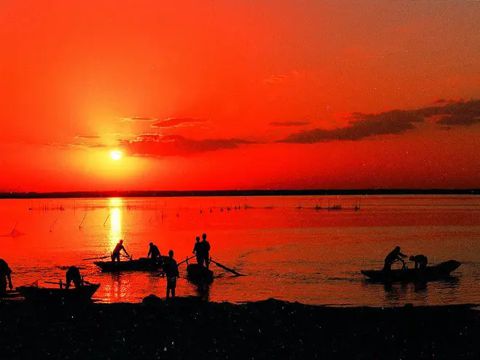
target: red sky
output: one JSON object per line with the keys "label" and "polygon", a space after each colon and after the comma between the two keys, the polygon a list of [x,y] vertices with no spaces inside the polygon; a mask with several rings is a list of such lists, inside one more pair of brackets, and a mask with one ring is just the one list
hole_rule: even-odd
{"label": "red sky", "polygon": [[[0,2],[0,168],[0,191],[67,191],[72,190],[298,188],[435,187],[462,188],[480,186],[480,28],[480,2],[399,1],[391,2],[367,1],[182,1],[6,1]],[[114,162],[109,153],[117,148],[125,156]]]}

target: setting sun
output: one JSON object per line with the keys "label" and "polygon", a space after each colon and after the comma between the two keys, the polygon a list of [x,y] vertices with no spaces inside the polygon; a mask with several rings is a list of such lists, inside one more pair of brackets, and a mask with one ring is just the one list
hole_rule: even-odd
{"label": "setting sun", "polygon": [[122,151],[118,150],[112,150],[110,153],[110,155],[111,159],[116,161],[120,160],[123,156],[123,155]]}

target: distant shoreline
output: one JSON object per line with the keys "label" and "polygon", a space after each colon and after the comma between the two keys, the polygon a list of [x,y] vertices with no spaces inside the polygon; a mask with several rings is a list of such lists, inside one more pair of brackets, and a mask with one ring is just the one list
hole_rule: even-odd
{"label": "distant shoreline", "polygon": [[292,189],[278,190],[198,190],[176,191],[163,191],[159,190],[149,191],[85,191],[63,192],[0,192],[0,199],[37,199],[60,198],[93,198],[116,197],[211,197],[234,196],[297,196],[320,195],[326,196],[333,195],[439,195],[480,195],[480,188],[474,189],[339,189],[312,189],[296,190]]}

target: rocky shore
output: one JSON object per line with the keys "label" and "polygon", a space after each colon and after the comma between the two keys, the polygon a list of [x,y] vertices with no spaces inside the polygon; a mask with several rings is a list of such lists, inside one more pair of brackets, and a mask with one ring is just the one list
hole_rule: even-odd
{"label": "rocky shore", "polygon": [[323,359],[336,358],[359,359],[478,359],[480,355],[480,320],[478,311],[468,305],[429,307],[373,308],[337,308],[305,305],[274,300],[243,304],[209,303],[193,298],[178,298],[170,303],[150,295],[140,304],[91,304],[80,307],[49,307],[31,304],[22,301],[0,302],[0,359],[154,359],[172,358],[177,359]]}

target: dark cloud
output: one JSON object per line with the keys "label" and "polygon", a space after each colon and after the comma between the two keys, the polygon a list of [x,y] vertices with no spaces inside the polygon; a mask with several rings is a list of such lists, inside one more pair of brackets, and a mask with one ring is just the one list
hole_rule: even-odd
{"label": "dark cloud", "polygon": [[203,119],[191,118],[167,118],[169,119],[159,120],[152,124],[153,127],[164,128],[172,127],[185,126],[190,126],[199,123],[205,122],[205,120]]}
{"label": "dark cloud", "polygon": [[399,134],[415,128],[415,123],[421,122],[423,119],[420,115],[398,110],[377,114],[365,114],[357,113],[353,114],[350,124],[343,128],[331,129],[314,129],[292,134],[280,142],[297,143],[313,143],[340,140],[359,140],[367,137],[390,134]]}
{"label": "dark cloud", "polygon": [[79,139],[98,139],[101,137],[98,135],[77,135],[76,138]]}
{"label": "dark cloud", "polygon": [[471,126],[480,123],[480,100],[470,100],[472,101],[460,102],[451,102],[441,107],[432,107],[419,110],[421,112],[427,117],[434,116],[438,116],[439,120],[436,122],[440,125],[449,126]]}
{"label": "dark cloud", "polygon": [[157,120],[157,118],[145,117],[135,116],[133,117],[124,117],[123,120],[125,121],[138,122],[136,121],[140,122],[144,121],[145,122],[152,122]]}
{"label": "dark cloud", "polygon": [[305,121],[277,121],[269,123],[271,126],[280,127],[288,127],[305,126],[309,124],[311,122]]}
{"label": "dark cloud", "polygon": [[342,140],[349,140],[353,141],[375,136],[386,135],[397,135],[416,128],[417,124],[424,122],[428,118],[435,118],[437,123],[442,126],[468,126],[480,123],[480,100],[471,100],[466,102],[462,101],[453,102],[445,101],[440,102],[438,106],[433,106],[412,110],[396,110],[374,114],[370,114],[356,113],[352,114],[351,120],[347,126],[341,128],[331,129],[316,129],[304,131],[292,134],[278,142],[297,143],[312,143]]}
{"label": "dark cloud", "polygon": [[182,136],[176,135],[170,135],[166,136],[151,134],[139,135],[136,139],[130,140],[121,140],[120,145],[131,155],[158,157],[167,156],[182,156],[191,155],[197,153],[227,149],[233,149],[243,144],[248,144],[253,142],[240,139],[208,139],[198,140],[188,139]]}

